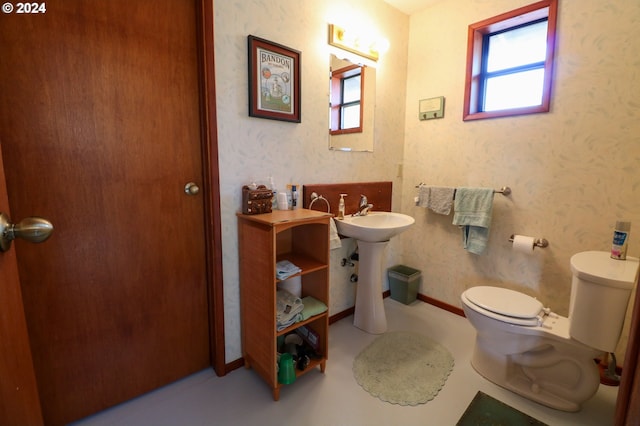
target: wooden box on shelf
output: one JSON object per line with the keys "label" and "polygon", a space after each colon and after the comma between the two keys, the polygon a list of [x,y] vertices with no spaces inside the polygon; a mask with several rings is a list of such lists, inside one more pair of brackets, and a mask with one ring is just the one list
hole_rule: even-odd
{"label": "wooden box on shelf", "polygon": [[270,213],[251,215],[238,214],[238,231],[242,335],[242,350],[245,367],[254,369],[271,387],[274,400],[278,400],[281,386],[278,380],[277,369],[278,354],[277,341],[279,336],[283,336],[303,326],[305,331],[312,330],[317,339],[316,355],[303,370],[296,369],[297,377],[317,367],[324,373],[328,356],[328,310],[303,321],[298,322],[278,332],[276,322],[276,295],[278,280],[276,276],[276,262],[286,259],[301,268],[301,297],[311,296],[329,307],[329,224],[332,214],[304,209],[291,210],[275,210]]}

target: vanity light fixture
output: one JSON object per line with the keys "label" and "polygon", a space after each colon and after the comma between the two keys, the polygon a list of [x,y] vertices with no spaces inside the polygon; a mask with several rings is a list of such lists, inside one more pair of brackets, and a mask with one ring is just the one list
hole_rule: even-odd
{"label": "vanity light fixture", "polygon": [[364,34],[359,34],[352,30],[348,30],[342,27],[333,24],[329,24],[329,44],[339,48],[359,55],[374,61],[378,61],[380,48],[378,40],[374,37],[368,36]]}

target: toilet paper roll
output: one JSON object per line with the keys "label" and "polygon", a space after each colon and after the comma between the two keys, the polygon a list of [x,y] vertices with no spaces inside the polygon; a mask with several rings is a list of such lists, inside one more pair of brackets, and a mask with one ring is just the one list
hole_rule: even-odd
{"label": "toilet paper roll", "polygon": [[513,250],[524,253],[532,253],[534,249],[535,242],[535,238],[529,236],[515,235],[513,241]]}
{"label": "toilet paper roll", "polygon": [[302,289],[301,280],[301,276],[299,275],[287,279],[278,283],[276,287],[283,289],[287,291],[296,297],[301,298],[301,287]]}
{"label": "toilet paper roll", "polygon": [[287,195],[285,192],[281,192],[277,194],[277,208],[280,210],[287,210],[288,208],[288,204]]}

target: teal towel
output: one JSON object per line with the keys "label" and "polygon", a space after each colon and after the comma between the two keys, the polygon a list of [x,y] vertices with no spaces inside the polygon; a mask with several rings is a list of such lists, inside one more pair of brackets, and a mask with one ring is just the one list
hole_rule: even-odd
{"label": "teal towel", "polygon": [[302,319],[303,321],[314,316],[324,312],[327,310],[327,306],[325,304],[311,296],[307,296],[302,299],[302,304],[304,305],[304,309],[302,311]]}
{"label": "teal towel", "polygon": [[493,189],[479,188],[466,188],[462,187],[457,189],[455,195],[453,224],[458,225],[462,227],[462,233],[463,245],[466,250],[477,255],[484,253],[488,240],[492,214],[494,193]]}

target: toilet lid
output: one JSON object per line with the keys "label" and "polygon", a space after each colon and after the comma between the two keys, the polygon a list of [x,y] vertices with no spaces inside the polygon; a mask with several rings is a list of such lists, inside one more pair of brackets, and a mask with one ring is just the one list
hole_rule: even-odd
{"label": "toilet lid", "polygon": [[544,306],[535,298],[519,292],[504,288],[485,286],[479,286],[468,289],[464,292],[469,301],[478,306],[491,312],[509,317],[525,319],[533,319],[537,317]]}
{"label": "toilet lid", "polygon": [[639,263],[637,258],[629,257],[625,260],[612,259],[609,252],[595,251],[588,251],[575,254],[571,257],[570,262],[571,269],[575,276],[584,280],[592,282],[600,285],[628,290],[633,288],[638,277]]}

